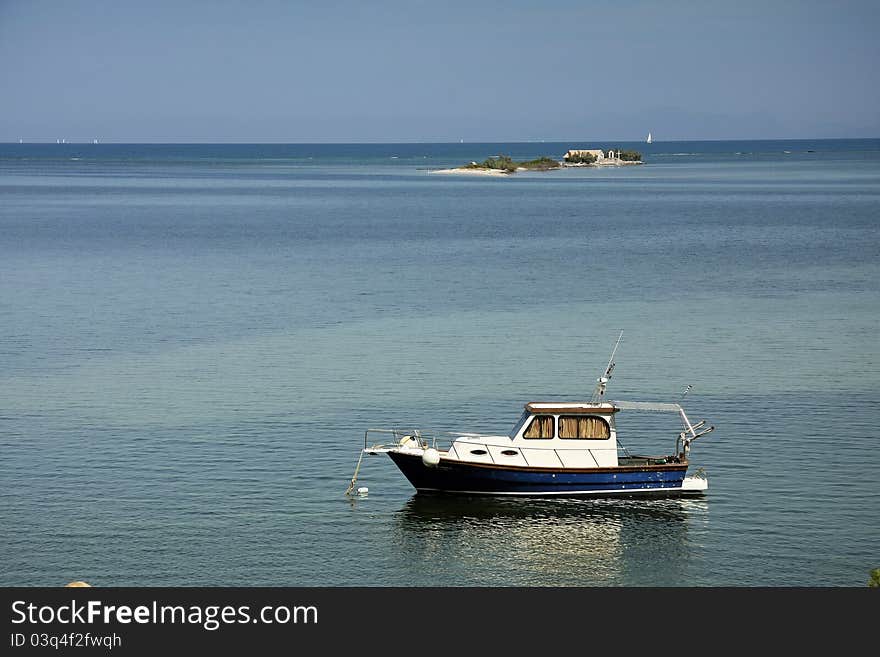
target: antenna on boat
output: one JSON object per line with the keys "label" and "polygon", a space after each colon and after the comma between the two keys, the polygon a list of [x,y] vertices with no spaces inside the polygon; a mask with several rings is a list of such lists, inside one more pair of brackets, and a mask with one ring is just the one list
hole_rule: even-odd
{"label": "antenna on boat", "polygon": [[623,330],[621,330],[613,349],[607,366],[603,375],[599,377],[591,399],[592,402],[600,402],[605,392],[608,382],[612,376],[612,372],[615,366],[614,357],[621,341],[623,333]]}

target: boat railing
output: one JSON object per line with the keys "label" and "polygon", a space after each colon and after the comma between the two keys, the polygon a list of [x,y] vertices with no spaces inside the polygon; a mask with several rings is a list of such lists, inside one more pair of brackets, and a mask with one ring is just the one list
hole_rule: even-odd
{"label": "boat railing", "polygon": [[390,445],[400,446],[403,439],[409,438],[415,441],[418,446],[424,449],[433,448],[442,451],[447,451],[455,440],[462,437],[473,438],[487,438],[498,437],[476,433],[410,429],[373,429],[365,430],[364,441],[364,449],[386,447]]}

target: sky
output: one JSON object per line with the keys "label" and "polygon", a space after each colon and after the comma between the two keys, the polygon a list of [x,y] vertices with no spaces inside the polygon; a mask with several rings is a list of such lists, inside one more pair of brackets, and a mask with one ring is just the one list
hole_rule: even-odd
{"label": "sky", "polygon": [[880,36],[880,0],[601,1],[389,1],[149,0],[0,0],[0,141],[37,140],[160,142],[519,141],[597,138],[642,141],[650,130],[656,140],[880,137]]}

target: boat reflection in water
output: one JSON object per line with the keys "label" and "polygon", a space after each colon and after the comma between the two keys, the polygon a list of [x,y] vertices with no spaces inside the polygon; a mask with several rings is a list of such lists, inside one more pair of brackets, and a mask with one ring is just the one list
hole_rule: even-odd
{"label": "boat reflection in water", "polygon": [[709,515],[706,499],[532,499],[527,502],[520,499],[415,495],[397,512],[392,541],[398,555],[405,555],[407,582],[413,585],[448,585],[582,586],[601,585],[669,586],[699,584],[688,579],[693,561],[699,558],[699,543]]}

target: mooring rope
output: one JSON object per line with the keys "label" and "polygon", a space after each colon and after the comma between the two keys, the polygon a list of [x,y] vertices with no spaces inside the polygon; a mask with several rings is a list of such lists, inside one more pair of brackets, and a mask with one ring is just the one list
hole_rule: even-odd
{"label": "mooring rope", "polygon": [[364,452],[365,451],[361,450],[353,476],[351,480],[348,488],[345,493],[346,496],[349,496],[354,488],[356,483]]}

